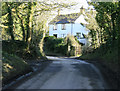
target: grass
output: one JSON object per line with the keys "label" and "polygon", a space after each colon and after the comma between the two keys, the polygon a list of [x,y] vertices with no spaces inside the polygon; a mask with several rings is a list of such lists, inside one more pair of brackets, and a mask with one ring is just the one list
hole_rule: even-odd
{"label": "grass", "polygon": [[16,77],[24,74],[30,71],[32,71],[31,67],[22,59],[17,56],[13,54],[9,54],[5,52],[3,52],[2,55],[3,56],[2,59],[2,78],[3,84],[5,84],[9,82],[10,81],[12,80],[10,79],[16,78]]}
{"label": "grass", "polygon": [[44,59],[46,58],[42,56],[40,50],[40,48],[35,46],[31,46],[29,50],[28,51],[27,44],[27,43],[23,41],[15,40],[14,41],[10,40],[5,40],[3,41],[2,42],[2,78],[3,84],[6,84],[10,82],[14,79],[18,77],[31,71],[32,71],[32,69],[27,62],[24,61],[25,58],[25,60],[28,59],[26,60],[37,59]]}
{"label": "grass", "polygon": [[94,60],[99,61],[103,63],[113,71],[116,72],[118,72],[119,67],[118,62],[119,62],[118,57],[118,48],[119,47],[115,46],[111,48],[108,49],[110,50],[107,50],[102,47],[98,48],[98,49],[91,53],[83,54],[84,55],[80,56],[80,59],[89,60]]}
{"label": "grass", "polygon": [[120,61],[118,57],[118,54],[119,56],[117,41],[115,45],[114,43],[114,47],[113,45],[111,46],[105,46],[107,45],[99,47],[98,49],[93,51],[94,52],[83,54],[81,55],[80,58],[81,59],[85,60],[92,63],[99,68],[104,77],[104,78],[110,87],[111,88],[116,89],[118,88],[118,84],[120,81],[120,77],[119,79],[120,75],[120,69],[119,71],[120,67]]}

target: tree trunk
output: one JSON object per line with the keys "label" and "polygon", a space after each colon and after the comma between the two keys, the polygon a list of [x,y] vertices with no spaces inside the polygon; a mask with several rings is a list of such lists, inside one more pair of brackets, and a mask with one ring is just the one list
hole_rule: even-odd
{"label": "tree trunk", "polygon": [[116,30],[115,26],[116,28],[115,23],[115,14],[114,12],[111,16],[112,26],[113,26],[112,31],[112,39],[114,42],[116,34]]}
{"label": "tree trunk", "polygon": [[28,5],[28,10],[27,23],[27,32],[26,41],[28,44],[28,48],[30,48],[30,46],[32,38],[32,31],[33,27],[32,29],[33,25],[32,27],[33,14],[33,2],[29,2]]}
{"label": "tree trunk", "polygon": [[22,24],[24,24],[22,16],[21,18],[20,15],[19,16],[18,11],[16,11],[16,13],[18,17],[20,20],[20,25],[22,29],[23,35],[23,41],[25,41],[25,32],[24,25]]}
{"label": "tree trunk", "polygon": [[[28,5],[28,12],[26,22],[26,28],[27,32],[26,37],[26,42],[28,42],[28,39],[30,35],[29,23],[30,11],[29,9],[30,5]],[[31,9],[31,8],[30,7],[30,9]]]}
{"label": "tree trunk", "polygon": [[13,27],[13,22],[12,13],[10,5],[6,2],[6,4],[8,7],[8,30],[12,40],[14,40]]}

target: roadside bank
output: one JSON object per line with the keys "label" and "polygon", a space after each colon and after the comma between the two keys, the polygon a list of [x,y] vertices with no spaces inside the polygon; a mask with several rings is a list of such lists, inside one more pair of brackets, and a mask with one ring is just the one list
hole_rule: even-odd
{"label": "roadside bank", "polygon": [[95,59],[97,60],[86,60],[79,57],[80,58],[76,58],[76,59],[80,59],[86,61],[86,62],[94,64],[100,71],[102,74],[104,79],[107,83],[110,89],[116,89],[114,90],[118,89],[116,90],[120,89],[119,84],[120,84],[120,80],[119,76],[120,78],[119,74],[120,76],[119,72],[115,72],[112,70],[101,60]]}
{"label": "roadside bank", "polygon": [[28,63],[31,69],[31,70],[27,72],[20,75],[20,73],[18,76],[11,78],[8,82],[4,84],[2,89],[4,90],[8,90],[14,88],[12,87],[17,87],[18,85],[23,83],[27,80],[31,78],[35,75],[37,74],[46,68],[51,62],[51,60],[29,60]]}

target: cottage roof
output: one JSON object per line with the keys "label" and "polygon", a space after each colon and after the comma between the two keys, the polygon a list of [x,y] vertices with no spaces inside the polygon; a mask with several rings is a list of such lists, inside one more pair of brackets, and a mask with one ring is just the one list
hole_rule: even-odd
{"label": "cottage roof", "polygon": [[74,23],[76,20],[80,15],[80,13],[74,13],[70,14],[62,15],[58,15],[48,24],[61,24],[70,23]]}

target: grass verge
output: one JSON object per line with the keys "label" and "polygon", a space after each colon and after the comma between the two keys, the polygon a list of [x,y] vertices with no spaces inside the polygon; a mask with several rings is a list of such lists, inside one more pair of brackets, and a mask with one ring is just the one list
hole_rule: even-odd
{"label": "grass verge", "polygon": [[120,69],[119,71],[120,67],[118,57],[118,49],[117,47],[113,47],[113,48],[108,49],[110,50],[104,51],[107,49],[100,48],[96,50],[91,53],[84,54],[78,58],[80,59],[87,60],[87,61],[92,63],[96,65],[100,70],[102,74],[103,74],[105,79],[108,83],[109,86],[113,89],[119,89],[118,83],[119,85],[120,81],[120,77],[119,79],[120,75]]}
{"label": "grass verge", "polygon": [[32,71],[31,67],[22,59],[15,55],[6,53],[7,52],[3,52],[2,55],[3,56],[2,59],[2,79],[3,87],[5,83],[6,84],[10,82],[12,80],[18,77],[31,71]]}

